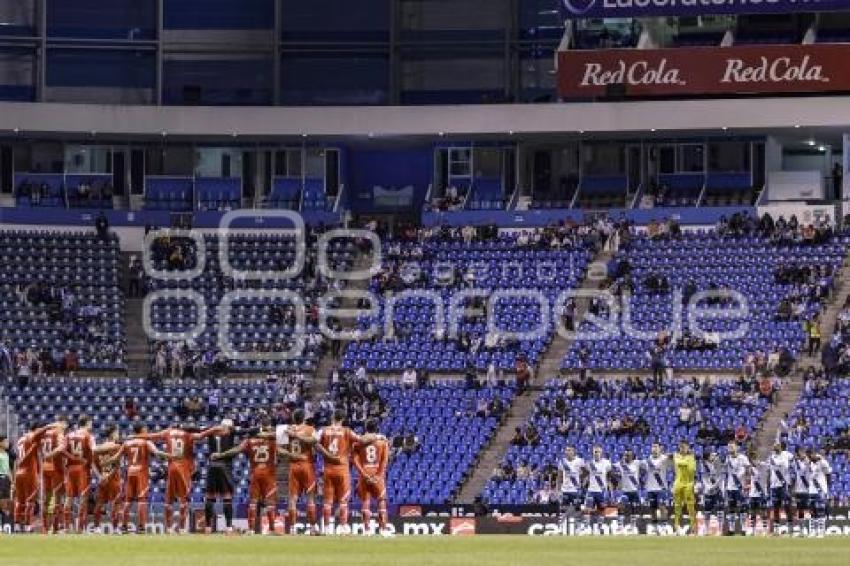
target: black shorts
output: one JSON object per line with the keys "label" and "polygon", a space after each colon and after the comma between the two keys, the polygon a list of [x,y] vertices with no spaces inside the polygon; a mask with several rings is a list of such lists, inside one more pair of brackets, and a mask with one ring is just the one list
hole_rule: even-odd
{"label": "black shorts", "polygon": [[6,476],[0,476],[0,500],[5,500],[10,498],[11,494],[11,481],[10,477]]}
{"label": "black shorts", "polygon": [[219,466],[210,466],[207,471],[205,494],[209,497],[222,497],[227,498],[232,497],[234,490],[234,484],[231,469]]}

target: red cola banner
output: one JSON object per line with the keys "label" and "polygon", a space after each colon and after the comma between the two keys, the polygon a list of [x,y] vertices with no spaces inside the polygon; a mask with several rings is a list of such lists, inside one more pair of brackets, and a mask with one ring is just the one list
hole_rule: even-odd
{"label": "red cola banner", "polygon": [[628,97],[647,97],[780,93],[850,92],[850,44],[675,48],[655,49],[623,49],[566,51],[559,53],[558,80],[559,95],[566,99],[584,99],[613,95]]}

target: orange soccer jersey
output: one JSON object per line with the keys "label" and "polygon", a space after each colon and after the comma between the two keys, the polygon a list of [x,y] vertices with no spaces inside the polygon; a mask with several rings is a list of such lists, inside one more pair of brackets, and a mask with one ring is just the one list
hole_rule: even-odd
{"label": "orange soccer jersey", "polygon": [[194,471],[194,447],[195,435],[179,429],[168,429],[149,438],[157,440],[164,440],[166,447],[165,451],[171,458],[168,464],[165,501],[169,502],[175,499],[188,499],[191,489],[191,477]]}
{"label": "orange soccer jersey", "polygon": [[113,450],[98,454],[95,460],[95,464],[101,476],[97,491],[97,503],[101,505],[113,503],[119,498],[121,490],[121,477],[119,467],[114,463],[109,463],[112,457],[122,449],[119,445]]}
{"label": "orange soccer jersey", "polygon": [[[57,492],[61,492],[64,488],[65,472],[65,458],[64,453],[67,448],[67,442],[66,435],[61,431],[57,429],[51,429],[41,438],[40,445],[40,449],[42,460],[42,488],[45,493],[52,494]],[[57,450],[61,451],[52,457],[49,455]]]}
{"label": "orange soccer jersey", "polygon": [[277,443],[275,438],[252,438],[244,440],[240,446],[240,451],[246,455],[250,464],[251,476],[249,491],[251,502],[265,501],[270,504],[276,503],[277,495],[277,480],[276,475],[277,453]]}
{"label": "orange soccer jersey", "polygon": [[73,498],[85,496],[89,492],[91,477],[91,471],[93,460],[94,441],[92,435],[86,430],[81,429],[67,435],[67,451],[69,455],[67,467],[66,488],[67,495]]}
{"label": "orange soccer jersey", "polygon": [[324,468],[323,498],[325,503],[347,503],[350,496],[350,461],[352,449],[357,436],[347,427],[339,425],[332,425],[322,429],[320,436],[320,442],[327,452],[338,459],[338,462],[331,462],[325,459]]}
{"label": "orange soccer jersey", "polygon": [[[289,445],[289,451],[295,455],[303,455],[305,459],[291,462],[289,473],[289,494],[291,498],[296,498],[303,494],[310,494],[315,492],[316,486],[316,478],[313,447],[302,442],[295,438],[290,438]],[[315,429],[310,425],[294,425],[290,428],[290,432],[301,437],[311,437],[315,435]]]}
{"label": "orange soccer jersey", "polygon": [[150,474],[150,457],[152,453],[150,442],[141,438],[133,438],[124,442],[119,453],[125,457],[127,465],[127,473],[125,495],[125,501],[146,500],[149,492]]}
{"label": "orange soccer jersey", "polygon": [[40,443],[46,431],[28,433],[19,439],[17,445],[18,460],[16,466],[14,481],[14,497],[16,505],[30,504],[34,502],[38,494],[39,458],[38,452],[40,448]]}
{"label": "orange soccer jersey", "polygon": [[373,443],[368,445],[362,444],[356,444],[354,452],[354,463],[360,475],[358,481],[358,497],[363,501],[367,501],[371,497],[383,500],[386,496],[386,474],[389,457],[388,443],[385,437],[381,436]]}

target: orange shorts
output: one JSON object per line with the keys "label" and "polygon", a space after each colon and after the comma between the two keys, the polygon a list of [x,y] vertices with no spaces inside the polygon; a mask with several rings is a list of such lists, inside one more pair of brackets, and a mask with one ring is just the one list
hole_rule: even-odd
{"label": "orange shorts", "polygon": [[289,498],[296,498],[303,494],[313,494],[316,490],[316,477],[313,465],[293,464],[290,468],[288,482]]}
{"label": "orange shorts", "polygon": [[146,474],[128,474],[126,480],[125,501],[129,502],[136,501],[146,501],[148,498],[150,486],[149,476]]}
{"label": "orange shorts", "polygon": [[65,489],[67,496],[71,498],[86,497],[90,489],[90,475],[87,469],[80,467],[69,467],[65,483]]}
{"label": "orange shorts", "polygon": [[34,503],[38,495],[38,483],[35,475],[25,474],[19,473],[14,476],[14,502],[20,504]]}
{"label": "orange shorts", "polygon": [[372,483],[368,482],[362,477],[358,478],[357,491],[359,499],[363,502],[368,502],[373,497],[379,500],[386,499],[386,482],[384,478],[378,478],[376,482]]}
{"label": "orange shorts", "polygon": [[42,474],[42,488],[46,496],[47,495],[60,495],[64,492],[65,484],[65,480],[64,473],[56,471],[44,471]]}
{"label": "orange shorts", "polygon": [[114,473],[102,479],[98,487],[96,498],[97,503],[102,505],[114,503],[120,498],[121,492],[121,479],[119,473]]}
{"label": "orange shorts", "polygon": [[351,483],[350,474],[346,471],[339,471],[332,469],[326,469],[324,476],[323,491],[323,500],[324,504],[333,503],[347,504],[350,498],[351,492]]}
{"label": "orange shorts", "polygon": [[191,491],[191,472],[188,468],[182,467],[169,467],[167,475],[165,500],[167,503],[176,500],[187,500]]}
{"label": "orange shorts", "polygon": [[277,498],[277,480],[274,474],[269,471],[254,472],[251,476],[249,491],[249,497],[252,502],[264,502],[267,504],[276,504]]}

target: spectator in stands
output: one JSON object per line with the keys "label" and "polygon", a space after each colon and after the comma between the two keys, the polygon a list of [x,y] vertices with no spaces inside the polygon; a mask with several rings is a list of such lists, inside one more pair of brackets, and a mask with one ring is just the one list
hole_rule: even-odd
{"label": "spectator in stands", "polygon": [[530,384],[532,377],[531,369],[527,361],[523,357],[519,357],[516,362],[516,371],[517,395],[521,395],[524,394]]}
{"label": "spectator in stands", "polygon": [[141,287],[144,274],[143,266],[135,255],[131,255],[130,258],[128,270],[128,297],[133,298],[137,298],[141,296],[142,292]]}
{"label": "spectator in stands", "polygon": [[410,364],[408,366],[403,373],[401,381],[403,386],[408,389],[413,389],[417,387],[417,374],[416,370]]}
{"label": "spectator in stands", "polygon": [[807,350],[810,357],[814,355],[815,353],[820,351],[821,345],[821,337],[822,335],[819,316],[815,315],[813,318],[804,323],[804,327],[808,340]]}
{"label": "spectator in stands", "polygon": [[514,435],[511,441],[511,446],[522,447],[527,446],[528,442],[520,427],[516,427]]}
{"label": "spectator in stands", "polygon": [[96,218],[95,223],[95,228],[98,236],[101,241],[107,242],[109,238],[109,224],[105,214],[101,211]]}
{"label": "spectator in stands", "polygon": [[404,438],[402,446],[402,451],[406,454],[412,454],[418,449],[419,445],[419,439],[412,433],[408,433]]}
{"label": "spectator in stands", "polygon": [[134,398],[128,398],[130,397],[124,399],[123,403],[123,407],[124,413],[127,418],[131,420],[135,419],[138,414],[139,408],[138,400]]}

